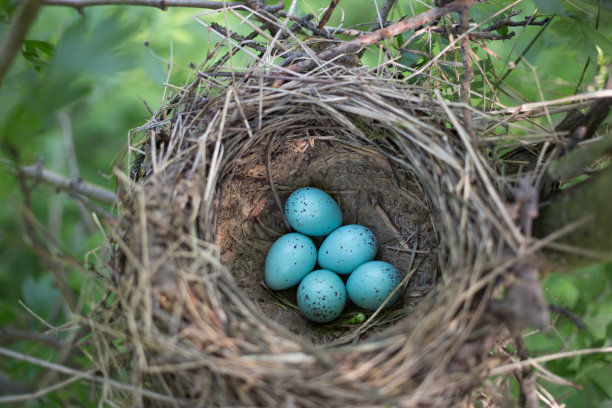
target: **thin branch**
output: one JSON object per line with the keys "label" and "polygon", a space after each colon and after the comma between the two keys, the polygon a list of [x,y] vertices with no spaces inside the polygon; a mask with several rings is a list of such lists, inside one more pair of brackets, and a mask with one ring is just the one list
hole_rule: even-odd
{"label": "thin branch", "polygon": [[288,17],[295,22],[296,27],[291,27],[291,31],[294,32],[301,28],[305,28],[311,31],[314,35],[322,37],[333,40],[338,40],[330,33],[324,29],[320,29],[309,21],[315,17],[311,14],[306,15],[306,16],[298,18],[294,18]]}
{"label": "thin branch", "polygon": [[514,27],[537,26],[542,26],[546,24],[550,19],[550,17],[547,17],[542,20],[537,21],[531,16],[525,17],[524,21],[512,21],[511,18],[515,15],[523,12],[519,10],[519,11],[512,13],[508,17],[498,21],[493,24],[485,29],[484,31],[490,32],[498,29],[505,26],[508,27]]}
{"label": "thin branch", "polygon": [[326,10],[321,18],[321,20],[317,26],[318,29],[323,29],[329,20],[332,14],[340,0],[331,0],[330,4]]}
{"label": "thin branch", "polygon": [[262,45],[254,40],[258,33],[256,32],[251,33],[248,37],[241,36],[235,32],[226,29],[226,28],[215,22],[211,22],[211,27],[215,30],[219,32],[227,32],[231,38],[239,43],[243,46],[247,46],[259,52],[265,52],[266,48]]}
{"label": "thin branch", "polygon": [[[431,9],[416,16],[409,18],[350,41],[346,42],[317,54],[319,60],[327,61],[344,54],[349,54],[358,52],[363,48],[400,34],[406,31],[426,24],[452,12],[457,12],[465,7],[469,7],[481,2],[481,0],[456,0],[443,7],[439,7]],[[288,67],[289,70],[295,72],[304,72],[314,67],[317,63],[312,60],[305,60]],[[273,84],[274,88],[280,86],[283,81],[276,80]]]}
{"label": "thin branch", "polygon": [[4,36],[4,40],[0,46],[0,84],[1,84],[11,65],[13,60],[21,48],[30,26],[34,21],[40,7],[43,3],[43,0],[25,0],[13,20],[11,25]]}
{"label": "thin branch", "polygon": [[[474,135],[472,112],[470,108],[471,104],[471,98],[470,94],[471,82],[474,76],[471,58],[470,38],[466,35],[461,40],[460,50],[463,64],[463,76],[461,86],[461,97],[465,107],[463,110],[463,118],[464,126],[469,135],[473,137]],[[459,12],[460,18],[461,30],[466,33],[469,29],[469,23],[468,8],[466,7]]]}
{"label": "thin branch", "polygon": [[[57,118],[62,132],[64,144],[64,148],[69,168],[70,179],[77,180],[81,179],[76,150],[75,148],[71,122],[70,117],[66,111],[57,112]],[[95,226],[86,207],[83,202],[77,200],[77,205],[84,224],[88,232],[93,234],[96,230]]]}
{"label": "thin branch", "polygon": [[[609,97],[598,100],[592,104],[588,111],[575,126],[570,135],[570,141],[568,145],[568,150],[573,150],[580,141],[590,139],[595,133],[603,122],[604,122],[612,108],[612,97]],[[605,85],[604,90],[608,91],[612,90],[612,75],[609,75]],[[612,68],[612,65],[608,65],[608,69]]]}
{"label": "thin branch", "polygon": [[[550,18],[544,22],[541,28],[531,41],[521,53],[514,61],[514,66],[517,66],[520,62],[526,55],[534,44],[538,41],[539,38],[544,32],[552,20],[552,18]],[[507,69],[505,73],[501,77],[495,84],[493,88],[494,92],[498,88],[511,73],[515,71],[514,69]],[[535,19],[535,15],[529,18],[531,19]]]}
{"label": "thin branch", "polygon": [[234,2],[186,0],[46,0],[43,5],[62,6],[71,7],[81,11],[85,7],[111,5],[127,5],[153,7],[165,10],[170,7],[179,7],[196,8],[217,10],[225,8],[240,6],[244,6],[244,2]]}
{"label": "thin branch", "polygon": [[568,309],[564,307],[555,305],[549,305],[549,311],[552,313],[558,314],[565,317],[571,322],[580,330],[585,330],[586,328],[585,324],[583,323],[581,319]]}
{"label": "thin branch", "polygon": [[[505,40],[513,38],[517,34],[514,32],[510,32],[505,35],[501,35],[489,32],[471,32],[466,35],[471,39],[500,40]],[[431,31],[434,32],[439,33],[444,36],[449,36],[450,34],[459,35],[463,34],[463,31],[460,29],[441,26],[439,27],[433,27]]]}
{"label": "thin branch", "polygon": [[0,342],[3,343],[15,341],[25,341],[42,342],[54,348],[58,349],[65,346],[65,342],[62,340],[55,337],[44,334],[26,331],[10,328],[0,328]]}
{"label": "thin branch", "polygon": [[[524,408],[528,406],[531,408],[535,408],[539,407],[538,402],[536,388],[536,378],[533,372],[531,371],[530,366],[523,366],[521,370],[517,370],[514,372],[515,378],[519,385],[519,407]],[[517,353],[521,362],[529,359],[529,355],[522,337],[516,335],[514,339],[517,349]]]}
{"label": "thin branch", "polygon": [[[80,179],[72,180],[56,173],[45,169],[40,166],[35,165],[31,166],[17,166],[17,169],[13,169],[14,172],[19,172],[26,177],[37,181],[41,181],[58,189],[84,196],[108,205],[116,204],[117,198],[114,192],[106,189],[86,182]],[[0,159],[0,163],[8,166],[6,167],[15,167],[12,161]]]}
{"label": "thin branch", "polygon": [[381,7],[378,16],[379,20],[371,26],[371,32],[377,29],[385,26],[387,22],[387,18],[391,10],[395,4],[397,0],[386,0]]}
{"label": "thin branch", "polygon": [[514,370],[533,365],[535,363],[539,363],[557,360],[564,358],[571,358],[583,355],[607,353],[606,354],[612,353],[612,347],[602,347],[600,348],[594,348],[563,352],[556,353],[533,358],[529,358],[525,360],[495,367],[488,372],[490,376],[506,374]]}
{"label": "thin branch", "polygon": [[[88,372],[78,370],[67,367],[11,350],[6,348],[0,347],[0,354],[10,358],[23,361],[45,368],[66,374],[86,379],[96,383],[102,384],[132,393],[132,394],[142,396],[163,402],[167,402],[181,406],[190,406],[187,401],[176,398],[135,386],[127,384],[101,376],[97,376]],[[2,403],[2,397],[0,397],[0,403]]]}

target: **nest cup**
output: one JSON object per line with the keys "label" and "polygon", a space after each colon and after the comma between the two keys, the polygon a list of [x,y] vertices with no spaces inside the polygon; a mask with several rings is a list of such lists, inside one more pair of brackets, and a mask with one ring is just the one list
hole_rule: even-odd
{"label": "nest cup", "polygon": [[[341,207],[344,224],[359,224],[368,227],[376,235],[380,249],[376,258],[394,264],[407,280],[398,290],[402,292],[402,300],[394,308],[379,312],[370,331],[360,330],[363,338],[403,315],[403,306],[416,305],[432,287],[436,270],[436,239],[423,191],[409,170],[393,163],[376,143],[364,143],[336,123],[334,118],[320,116],[304,121],[291,116],[286,122],[287,128],[297,129],[291,133],[275,132],[269,134],[263,129],[256,135],[246,157],[234,159],[241,164],[234,166],[232,179],[223,188],[222,202],[219,211],[216,240],[221,252],[221,261],[228,269],[245,296],[252,301],[263,314],[314,343],[338,342],[358,328],[354,316],[361,311],[350,304],[345,313],[328,325],[311,324],[300,314],[296,304],[295,288],[277,292],[269,291],[263,282],[264,266],[267,253],[272,243],[282,235],[291,231],[283,221],[283,205],[290,194],[300,187],[315,186],[332,194]],[[319,246],[323,238],[313,238]]]}
{"label": "nest cup", "polygon": [[[466,399],[476,387],[486,387],[486,372],[493,364],[487,353],[497,342],[498,323],[486,318],[486,303],[499,276],[519,263],[514,254],[520,240],[499,211],[499,201],[507,187],[494,178],[457,119],[457,113],[440,98],[429,98],[424,91],[362,70],[337,66],[273,88],[264,71],[256,69],[234,80],[220,75],[201,76],[184,90],[147,127],[139,147],[146,153],[146,161],[131,174],[140,178],[137,183],[121,174],[123,224],[117,228],[113,291],[116,308],[99,318],[113,331],[93,330],[97,343],[109,345],[121,338],[123,347],[106,359],[109,371],[121,366],[138,390],[113,390],[110,398],[120,405],[131,404],[162,406],[450,406]],[[377,312],[363,324],[346,324],[355,308],[328,325],[309,324],[292,306],[291,292],[271,293],[261,285],[265,255],[273,241],[287,231],[280,212],[286,198],[296,187],[317,186],[331,193],[343,209],[344,223],[360,223],[372,229],[381,244],[377,258],[395,264],[404,276],[401,301],[392,308]]]}

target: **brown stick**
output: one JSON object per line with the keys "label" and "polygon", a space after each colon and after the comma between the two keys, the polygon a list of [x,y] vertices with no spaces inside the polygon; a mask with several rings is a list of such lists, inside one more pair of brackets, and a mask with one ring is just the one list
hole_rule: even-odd
{"label": "brown stick", "polygon": [[12,63],[14,58],[20,50],[26,35],[31,25],[35,19],[39,9],[43,2],[42,0],[25,0],[13,20],[12,24],[6,32],[0,48],[0,84],[1,84]]}
{"label": "brown stick", "polygon": [[[473,78],[473,70],[471,58],[470,38],[466,34],[461,41],[461,53],[463,65],[463,75],[461,87],[461,94],[462,102],[466,105],[463,111],[463,118],[464,126],[469,135],[474,137],[472,112],[470,108],[471,104],[470,90],[471,82]],[[468,7],[465,7],[459,12],[460,16],[460,24],[462,32],[467,32],[469,29]]]}
{"label": "brown stick", "polygon": [[43,5],[63,6],[72,7],[79,10],[85,7],[107,5],[124,5],[145,6],[158,8],[165,10],[169,7],[186,7],[208,9],[213,9],[213,10],[244,5],[246,5],[242,2],[230,2],[198,0],[46,0]]}
{"label": "brown stick", "polygon": [[332,14],[340,0],[331,0],[331,2],[322,17],[321,20],[317,26],[318,29],[323,29],[329,20]]}
{"label": "brown stick", "polygon": [[[426,24],[452,12],[459,12],[464,8],[468,8],[482,1],[483,0],[456,0],[443,7],[434,8],[418,15],[383,28],[350,41],[346,42],[317,54],[318,59],[326,61],[344,54],[355,53],[365,47],[379,42],[385,39],[393,37],[413,28]],[[316,62],[312,60],[305,60],[287,67],[289,70],[297,73],[304,72],[315,66]],[[274,88],[280,86],[284,81],[278,80],[273,83]]]}

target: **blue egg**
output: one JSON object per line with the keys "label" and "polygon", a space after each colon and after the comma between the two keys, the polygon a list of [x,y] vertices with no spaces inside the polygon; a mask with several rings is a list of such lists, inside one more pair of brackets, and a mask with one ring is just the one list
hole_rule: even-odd
{"label": "blue egg", "polygon": [[305,187],[294,191],[289,197],[285,205],[285,213],[288,221],[292,228],[301,233],[311,236],[325,236],[327,235],[342,225],[342,214],[338,205],[330,195],[319,189],[312,187]]}
{"label": "blue egg", "polygon": [[[347,281],[346,286],[348,295],[352,302],[358,306],[368,310],[376,310],[393,291],[401,281],[401,277],[396,268],[387,262],[379,261],[372,261],[363,264],[353,271]],[[399,299],[399,294],[398,291],[388,303],[384,306],[389,307]]]}
{"label": "blue egg", "polygon": [[286,289],[298,284],[308,273],[312,271],[316,263],[317,254],[316,247],[312,240],[308,237],[302,234],[296,233],[289,233],[276,240],[268,252],[265,264],[265,282],[270,289],[277,290],[281,290]]}
{"label": "blue egg", "polygon": [[297,295],[297,301],[302,314],[310,320],[318,323],[322,323],[332,321],[341,314],[345,306],[347,297],[344,283],[340,277],[334,272],[327,270],[316,270],[307,275],[301,282],[298,288]]}
{"label": "blue egg", "polygon": [[367,228],[363,226],[354,224],[342,226],[333,232],[324,240],[319,249],[318,259],[318,263],[321,268],[330,270],[340,274],[349,274],[360,265],[374,259],[377,251],[377,240],[373,233]]}

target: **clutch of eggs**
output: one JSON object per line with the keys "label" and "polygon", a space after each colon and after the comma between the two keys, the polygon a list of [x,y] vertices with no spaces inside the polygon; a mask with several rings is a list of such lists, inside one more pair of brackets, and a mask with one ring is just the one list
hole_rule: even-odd
{"label": "clutch of eggs", "polygon": [[[375,310],[385,301],[402,279],[399,273],[391,264],[374,260],[377,250],[377,242],[373,232],[363,226],[354,224],[342,226],[342,214],[339,206],[331,196],[322,190],[312,187],[305,187],[292,192],[285,205],[285,214],[290,225],[296,232],[284,235],[274,242],[267,255],[265,265],[265,281],[269,288],[275,290],[284,290],[299,284],[297,293],[298,305],[303,315],[313,322],[322,323],[332,321],[342,313],[348,298],[359,307],[369,310]],[[318,250],[310,237],[326,237]],[[398,300],[399,295],[395,294],[385,306],[389,306]],[[346,287],[340,275],[348,278]],[[317,263],[320,269],[314,270]]]}

